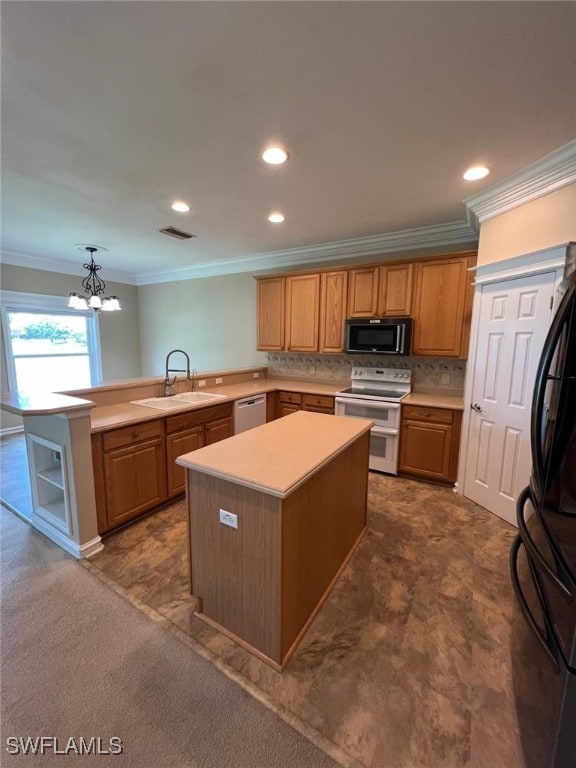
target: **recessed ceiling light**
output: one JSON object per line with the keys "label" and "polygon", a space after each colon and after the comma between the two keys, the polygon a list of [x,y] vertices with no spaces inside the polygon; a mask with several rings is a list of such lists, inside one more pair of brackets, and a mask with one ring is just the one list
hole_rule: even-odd
{"label": "recessed ceiling light", "polygon": [[266,163],[275,165],[284,163],[288,157],[288,153],[281,147],[274,146],[266,149],[262,155],[262,157]]}
{"label": "recessed ceiling light", "polygon": [[273,223],[281,223],[285,221],[285,217],[281,212],[277,211],[272,213],[268,216],[268,221],[272,222]]}
{"label": "recessed ceiling light", "polygon": [[176,202],[172,203],[171,207],[174,211],[182,213],[186,213],[190,211],[190,206],[186,203],[183,201],[174,201]]}
{"label": "recessed ceiling light", "polygon": [[490,172],[488,168],[484,166],[474,166],[464,171],[463,178],[470,181],[473,180],[478,180],[483,178],[487,176]]}

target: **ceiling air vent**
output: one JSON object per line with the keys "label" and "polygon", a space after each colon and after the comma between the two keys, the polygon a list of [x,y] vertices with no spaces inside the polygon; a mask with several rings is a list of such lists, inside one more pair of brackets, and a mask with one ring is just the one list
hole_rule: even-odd
{"label": "ceiling air vent", "polygon": [[167,227],[159,230],[159,232],[165,235],[181,240],[190,239],[196,236],[173,227]]}

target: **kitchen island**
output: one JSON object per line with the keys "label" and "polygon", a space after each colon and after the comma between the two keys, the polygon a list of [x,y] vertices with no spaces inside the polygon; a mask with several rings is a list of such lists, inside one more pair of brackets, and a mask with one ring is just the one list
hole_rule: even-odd
{"label": "kitchen island", "polygon": [[191,592],[199,601],[198,616],[281,672],[350,558],[366,527],[368,463],[370,421],[301,411],[182,456],[176,461],[186,469]]}

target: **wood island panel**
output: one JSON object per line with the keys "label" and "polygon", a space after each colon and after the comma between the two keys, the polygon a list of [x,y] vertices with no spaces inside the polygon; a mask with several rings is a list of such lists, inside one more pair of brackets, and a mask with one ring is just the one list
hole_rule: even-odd
{"label": "wood island panel", "polygon": [[[268,494],[189,469],[189,496],[191,557],[194,594],[202,600],[202,611],[205,616],[272,659],[280,660],[280,597],[279,592],[281,500]],[[231,528],[219,522],[219,508],[238,514],[238,529]]]}
{"label": "wood island panel", "polygon": [[[370,422],[304,412],[289,417],[291,424],[282,424],[282,419],[254,429],[250,437],[243,433],[220,444],[217,452],[203,448],[178,460],[187,470],[187,496],[189,516],[190,590],[199,601],[198,616],[281,672],[341,573],[365,530],[366,519]],[[283,454],[276,457],[287,464],[297,457],[301,460],[302,448],[313,429],[331,431],[331,438],[322,438],[310,454],[310,465],[299,462],[296,475],[269,486],[264,474],[259,482],[251,475],[238,475],[238,464],[234,463],[234,475],[225,475],[225,469],[231,457],[252,447],[252,463],[257,464],[282,439]],[[237,516],[237,529],[220,523],[220,509]]]}
{"label": "wood island panel", "polygon": [[369,437],[366,433],[284,501],[282,513],[282,574],[281,657],[285,662],[327,597],[365,530],[366,522]]}

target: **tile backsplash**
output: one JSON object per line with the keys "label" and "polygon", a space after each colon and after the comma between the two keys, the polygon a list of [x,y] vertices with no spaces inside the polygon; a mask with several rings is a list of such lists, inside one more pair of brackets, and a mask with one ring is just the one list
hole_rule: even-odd
{"label": "tile backsplash", "polygon": [[416,391],[438,390],[455,391],[463,391],[466,368],[466,361],[446,358],[398,357],[367,355],[326,355],[298,353],[268,352],[267,357],[268,376],[312,379],[329,382],[349,382],[352,367],[360,366],[396,368],[408,368],[412,370],[412,389]]}

